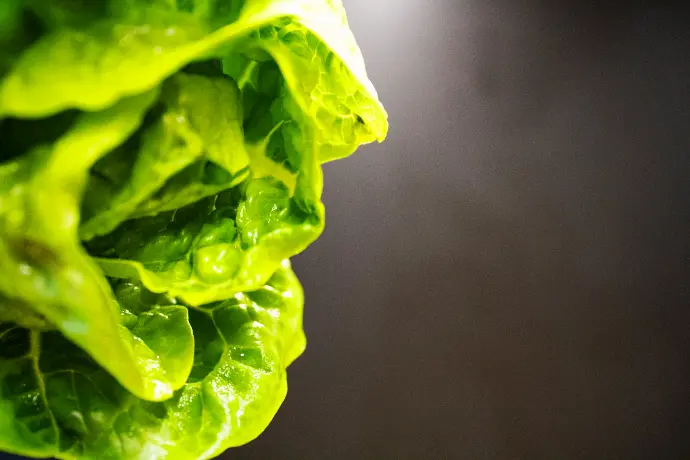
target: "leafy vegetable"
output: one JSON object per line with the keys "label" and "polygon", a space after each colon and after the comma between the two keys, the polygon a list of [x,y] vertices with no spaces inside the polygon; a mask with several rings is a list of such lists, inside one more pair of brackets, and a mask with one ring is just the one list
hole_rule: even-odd
{"label": "leafy vegetable", "polygon": [[348,28],[342,4],[335,0],[9,0],[0,2],[0,450],[38,457],[117,459],[203,459],[255,438],[272,418],[285,395],[285,368],[305,347],[301,327],[302,294],[287,260],[314,241],[324,229],[321,163],[349,155],[360,145],[386,137],[387,117],[366,75],[361,55]]}
{"label": "leafy vegetable", "polygon": [[156,400],[170,397],[176,388],[170,380],[156,353],[138,338],[123,329],[106,280],[77,239],[79,203],[89,166],[135,128],[153,99],[153,94],[147,93],[122,101],[111,108],[101,112],[83,114],[69,131],[51,146],[42,146],[3,166],[0,173],[0,289],[5,295],[38,312],[73,341],[87,350],[136,394]]}
{"label": "leafy vegetable", "polygon": [[[298,281],[286,261],[263,288],[196,308],[173,305],[173,299],[148,292],[138,284],[127,281],[114,282],[114,292],[126,315],[145,316],[150,323],[165,321],[166,316],[189,320],[196,340],[191,370],[183,387],[165,402],[152,402],[137,398],[125,389],[85,353],[56,332],[31,330],[7,323],[0,324],[0,449],[40,457],[118,459],[123,458],[153,459],[162,458],[209,458],[225,449],[251,440],[265,428],[287,393],[285,367],[302,352],[305,343],[301,328],[303,298]],[[175,335],[159,334],[151,338],[172,349],[182,348]]]}
{"label": "leafy vegetable", "polygon": [[237,292],[256,289],[265,283],[282,259],[299,252],[318,236],[323,226],[322,207],[313,213],[306,213],[290,195],[286,185],[271,179],[263,178],[251,180],[227,191],[175,211],[162,213],[154,217],[131,220],[109,235],[89,246],[106,274],[113,277],[138,278],[153,292],[166,292],[193,305],[197,305],[232,295]]}

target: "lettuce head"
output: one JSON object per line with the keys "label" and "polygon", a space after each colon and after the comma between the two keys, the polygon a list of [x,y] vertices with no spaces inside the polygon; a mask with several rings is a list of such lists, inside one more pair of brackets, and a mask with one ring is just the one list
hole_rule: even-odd
{"label": "lettuce head", "polygon": [[275,414],[286,394],[286,368],[306,346],[302,326],[303,294],[288,261],[317,238],[324,228],[322,163],[351,155],[361,144],[384,140],[388,119],[369,80],[340,0],[1,0],[0,5],[0,450],[36,458],[81,459],[206,459],[258,437]]}

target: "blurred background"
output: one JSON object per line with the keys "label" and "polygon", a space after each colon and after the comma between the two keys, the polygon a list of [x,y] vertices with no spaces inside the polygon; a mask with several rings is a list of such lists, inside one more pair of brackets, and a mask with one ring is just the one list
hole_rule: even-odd
{"label": "blurred background", "polygon": [[325,167],[325,199],[329,220],[324,236],[294,262],[306,292],[307,351],[289,370],[290,394],[270,427],[255,443],[225,453],[224,460],[547,460],[690,459],[690,371],[688,335],[690,320],[690,16],[679,9],[630,3],[593,7],[585,3],[508,0],[344,0],[350,23],[368,63],[368,71],[390,115],[391,131],[385,144],[364,147],[354,156]]}
{"label": "blurred background", "polygon": [[433,460],[690,459],[690,368],[689,355],[690,295],[690,15],[679,9],[620,2],[594,7],[587,2],[499,0],[344,0],[351,25],[367,61],[369,75],[390,115],[391,129],[385,144],[363,147],[354,157],[325,166],[326,233],[294,263],[306,291],[305,326],[309,342],[306,353],[289,369],[289,396],[269,429],[251,445],[226,453],[227,460]]}

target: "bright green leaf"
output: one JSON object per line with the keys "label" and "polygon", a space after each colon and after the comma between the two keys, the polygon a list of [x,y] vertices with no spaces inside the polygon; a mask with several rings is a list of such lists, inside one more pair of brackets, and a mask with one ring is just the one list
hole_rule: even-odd
{"label": "bright green leaf", "polygon": [[[57,332],[33,332],[8,323],[0,324],[0,449],[25,455],[66,459],[170,459],[180,460],[209,458],[232,446],[244,444],[258,435],[274,416],[286,394],[286,367],[303,351],[305,342],[301,327],[303,299],[299,284],[286,261],[265,287],[250,293],[241,293],[229,299],[189,310],[189,319],[195,334],[194,366],[186,384],[165,402],[151,402],[139,399],[124,389],[86,354],[66,340]],[[123,304],[136,304],[154,314],[171,314],[170,308],[187,310],[183,307],[161,307],[145,303],[162,299],[129,283],[114,289]],[[176,347],[170,335],[168,345]]]}
{"label": "bright green leaf", "polygon": [[193,306],[227,298],[238,292],[256,289],[264,284],[284,259],[301,251],[319,235],[323,227],[323,209],[321,203],[314,203],[315,208],[310,211],[303,209],[285,185],[273,179],[264,178],[250,180],[230,190],[175,211],[128,221],[114,232],[91,242],[88,247],[106,274],[114,277],[140,279],[148,289],[180,298]]}
{"label": "bright green leaf", "polygon": [[78,239],[79,207],[89,168],[102,155],[122,142],[138,125],[145,111],[155,99],[154,92],[122,101],[107,111],[85,114],[78,118],[71,129],[54,144],[41,147],[15,161],[0,167],[0,290],[4,295],[31,309],[56,327],[67,337],[86,350],[128,388],[140,396],[155,400],[167,398],[181,383],[177,377],[173,378],[161,363],[158,355],[141,339],[120,325],[119,314],[109,286],[94,261],[83,249]]}

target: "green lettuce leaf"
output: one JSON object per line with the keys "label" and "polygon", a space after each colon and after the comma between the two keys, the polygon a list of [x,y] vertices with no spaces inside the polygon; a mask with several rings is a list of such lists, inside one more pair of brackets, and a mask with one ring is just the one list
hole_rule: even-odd
{"label": "green lettuce leaf", "polygon": [[323,226],[322,206],[311,213],[300,207],[300,203],[290,196],[287,186],[273,179],[264,178],[250,180],[234,188],[175,211],[160,214],[154,217],[130,220],[109,235],[93,241],[88,247],[108,276],[140,279],[148,289],[181,298],[186,303],[197,305],[229,297],[238,292],[256,289],[264,284],[283,259],[298,253],[319,235]]}
{"label": "green lettuce leaf", "polygon": [[[148,292],[138,284],[126,281],[115,282],[114,291],[119,302],[128,310],[152,319],[173,315],[188,316],[196,338],[192,368],[184,386],[165,402],[152,402],[140,399],[126,390],[88,355],[55,331],[34,331],[9,323],[0,323],[0,449],[37,457],[55,457],[61,459],[173,459],[178,460],[210,458],[229,447],[242,444],[256,437],[271,420],[286,394],[286,367],[303,351],[305,342],[301,327],[303,300],[301,288],[286,260],[264,288],[251,292],[238,294],[229,299],[195,308],[169,304],[172,299]],[[160,337],[171,347],[178,347],[175,335]]]}
{"label": "green lettuce leaf", "polygon": [[[246,54],[256,61],[272,57],[279,65],[297,102],[308,116],[314,118],[332,147],[324,152],[324,160],[345,156],[359,143],[383,139],[387,129],[386,115],[365,72],[362,57],[347,24],[341,1],[329,0],[160,1],[110,0],[105,7],[89,8],[88,22],[70,20],[74,14],[50,16],[63,27],[54,27],[20,56],[13,68],[0,82],[0,116],[43,117],[67,109],[101,110],[123,97],[150,90],[190,62]],[[53,2],[45,0],[34,2],[38,11]],[[341,145],[349,139],[356,142]]]}
{"label": "green lettuce leaf", "polygon": [[[261,66],[269,77],[260,76],[265,97],[271,100],[262,113],[258,104],[252,108],[251,116],[244,116],[244,128],[251,137],[244,140],[249,160],[249,178],[234,188],[229,180],[223,184],[224,191],[204,200],[169,211],[158,205],[154,216],[137,218],[142,212],[131,213],[130,219],[111,232],[89,242],[88,247],[108,276],[140,279],[148,289],[180,297],[187,303],[197,305],[228,297],[238,292],[256,289],[263,285],[283,259],[288,258],[302,251],[322,232],[324,224],[324,209],[321,203],[322,173],[317,159],[319,144],[313,141],[313,129],[306,119],[298,124],[299,110],[275,64]],[[149,187],[143,184],[125,188],[140,194]],[[145,170],[164,170],[160,163],[148,162]],[[160,192],[145,202],[149,207],[158,204]],[[174,195],[183,199],[190,196],[188,187]],[[112,215],[117,206],[109,204],[103,214]],[[116,154],[114,163],[121,167],[122,163]],[[162,190],[173,191],[178,187],[166,186]],[[201,141],[199,150],[204,150],[206,142]],[[142,182],[146,181],[146,174],[142,172]],[[147,159],[146,155],[140,154],[137,158]],[[204,77],[198,76],[195,80],[204,81]]]}
{"label": "green lettuce leaf", "polygon": [[[112,298],[109,286],[95,263],[82,247],[78,237],[79,205],[90,166],[107,151],[116,146],[137,127],[145,111],[156,98],[153,92],[125,99],[106,111],[80,115],[68,132],[52,145],[44,145],[0,168],[0,289],[6,298],[17,300],[1,305],[4,317],[19,315],[18,309],[24,309],[27,319],[38,314],[60,330],[65,336],[90,352],[95,359],[134,392],[143,397],[156,400],[168,398],[184,381],[185,375],[176,375],[177,370],[167,368],[160,355],[142,336],[134,334],[120,324],[120,313]],[[172,320],[169,324],[157,324],[167,332],[181,331],[179,325]],[[139,330],[146,337],[147,331]],[[191,333],[187,331],[187,342]]]}

